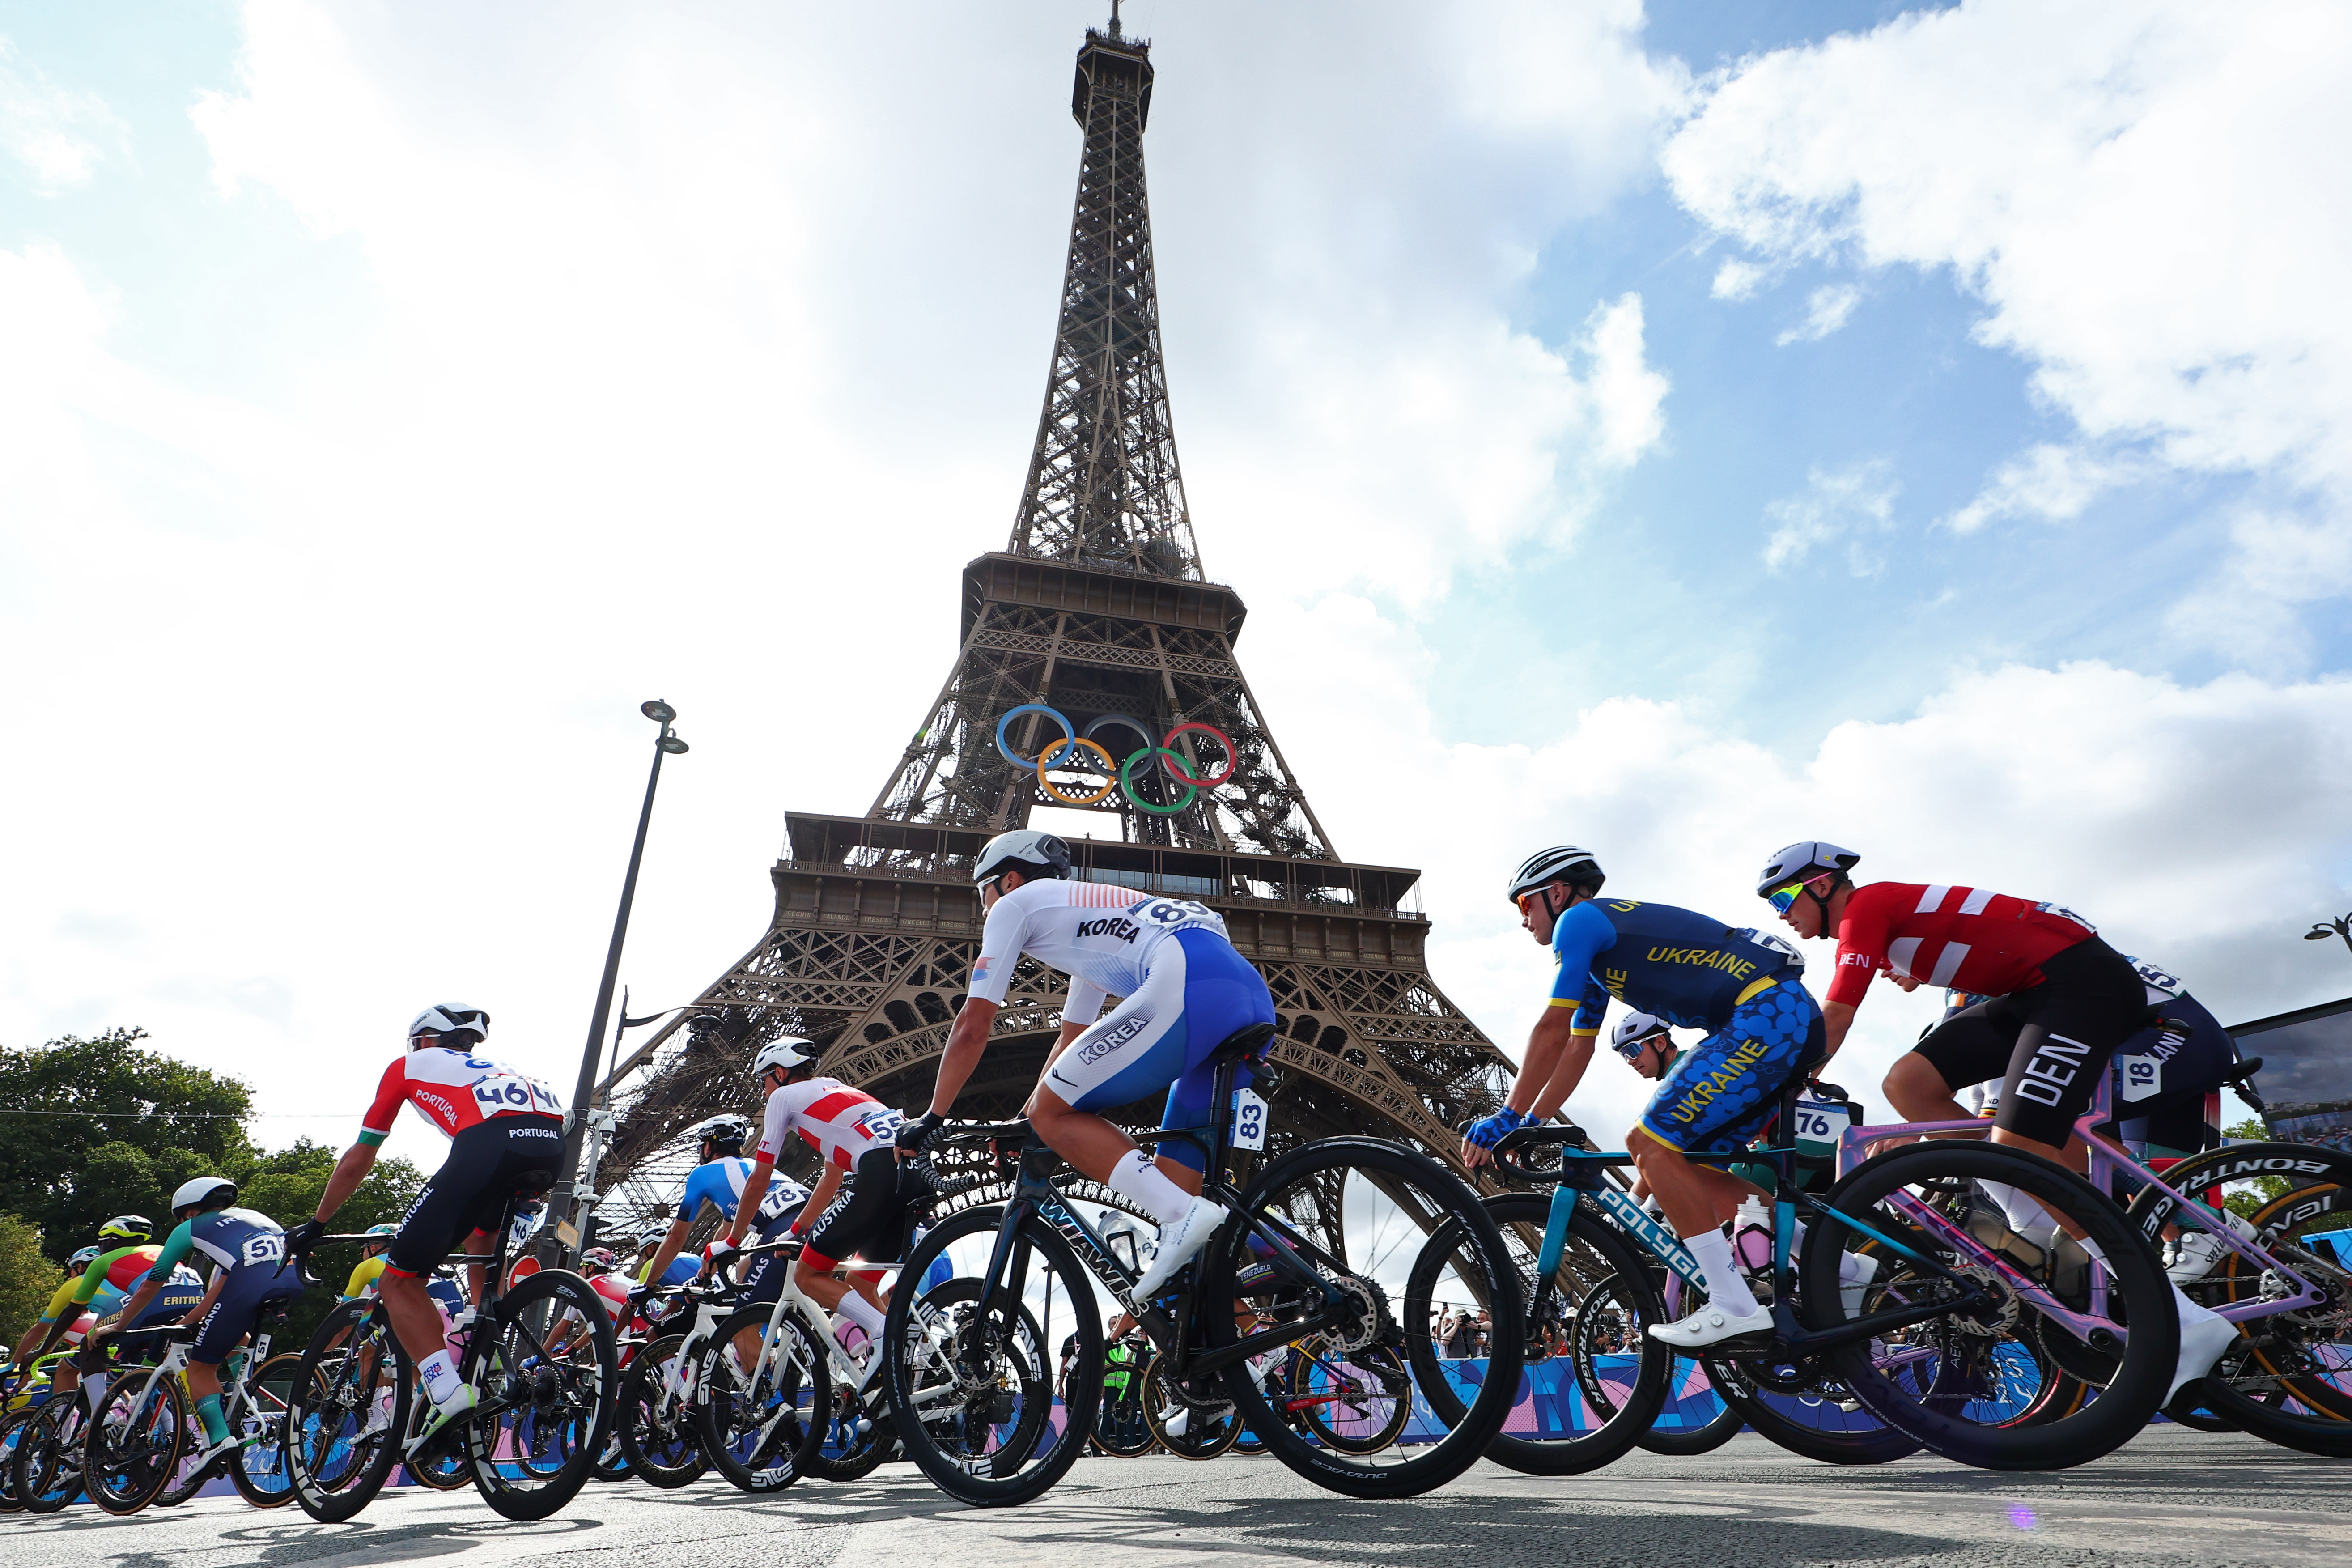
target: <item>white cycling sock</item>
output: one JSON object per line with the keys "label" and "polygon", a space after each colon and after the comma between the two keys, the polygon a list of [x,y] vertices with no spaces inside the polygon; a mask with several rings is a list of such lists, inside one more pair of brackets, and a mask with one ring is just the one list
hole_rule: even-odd
{"label": "white cycling sock", "polygon": [[838,1314],[855,1323],[872,1339],[878,1341],[884,1328],[884,1314],[854,1289],[843,1296],[836,1309]]}
{"label": "white cycling sock", "polygon": [[456,1394],[459,1386],[459,1380],[450,1353],[446,1349],[433,1352],[418,1364],[418,1373],[427,1396],[436,1405],[440,1405]]}
{"label": "white cycling sock", "polygon": [[1163,1226],[1183,1216],[1194,1199],[1160,1170],[1149,1152],[1138,1149],[1119,1158],[1106,1179],[1105,1184],[1115,1193],[1139,1205]]}
{"label": "white cycling sock", "polygon": [[1709,1303],[1734,1316],[1745,1316],[1761,1310],[1733,1260],[1729,1240],[1718,1230],[1711,1228],[1696,1237],[1683,1238],[1705,1279]]}
{"label": "white cycling sock", "polygon": [[2057,1227],[2057,1223],[2039,1202],[2011,1184],[1988,1181],[1981,1184],[2000,1204],[2011,1231],[2029,1239],[2038,1240]]}

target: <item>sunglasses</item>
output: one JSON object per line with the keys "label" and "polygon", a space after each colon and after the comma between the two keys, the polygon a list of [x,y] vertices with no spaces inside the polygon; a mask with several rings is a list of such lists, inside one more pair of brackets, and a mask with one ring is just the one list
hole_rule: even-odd
{"label": "sunglasses", "polygon": [[1807,885],[1802,879],[1770,890],[1764,895],[1768,901],[1778,912],[1786,914],[1792,907],[1798,896]]}
{"label": "sunglasses", "polygon": [[1643,1052],[1653,1045],[1661,1044],[1666,1039],[1666,1036],[1654,1034],[1613,1046],[1614,1050],[1629,1064],[1637,1064]]}
{"label": "sunglasses", "polygon": [[1519,896],[1516,901],[1523,917],[1529,912],[1536,900],[1546,898],[1549,889],[1539,889]]}

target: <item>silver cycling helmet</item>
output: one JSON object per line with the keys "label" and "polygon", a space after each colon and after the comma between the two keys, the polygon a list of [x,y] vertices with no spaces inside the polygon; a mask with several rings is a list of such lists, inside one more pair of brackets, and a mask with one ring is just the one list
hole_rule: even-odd
{"label": "silver cycling helmet", "polygon": [[[1670,1035],[1670,1026],[1664,1020],[1647,1013],[1631,1012],[1619,1019],[1612,1029],[1610,1045],[1622,1057],[1632,1061],[1645,1045],[1659,1037]],[[1671,1047],[1670,1037],[1666,1043]]]}
{"label": "silver cycling helmet", "polygon": [[1057,836],[1039,830],[1021,829],[999,834],[986,843],[974,861],[973,880],[977,884],[985,883],[1011,869],[1019,869],[1028,878],[1068,878],[1073,865],[1068,843]]}
{"label": "silver cycling helmet", "polygon": [[1561,845],[1539,851],[1525,859],[1511,876],[1507,897],[1515,905],[1527,895],[1559,880],[1598,890],[1606,878],[1591,852],[1575,845]]}
{"label": "silver cycling helmet", "polygon": [[1859,854],[1825,841],[1801,841],[1786,846],[1775,853],[1759,874],[1756,886],[1757,896],[1769,900],[1774,891],[1794,882],[1809,880],[1824,874],[1841,874],[1850,871],[1862,858]]}
{"label": "silver cycling helmet", "polygon": [[100,1254],[100,1249],[93,1245],[78,1249],[68,1259],[69,1270],[78,1273],[86,1269]]}

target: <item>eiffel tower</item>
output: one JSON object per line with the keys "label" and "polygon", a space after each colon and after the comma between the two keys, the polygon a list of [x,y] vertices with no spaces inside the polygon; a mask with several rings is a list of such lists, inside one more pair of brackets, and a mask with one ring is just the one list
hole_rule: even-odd
{"label": "eiffel tower", "polygon": [[[902,1107],[925,1100],[976,952],[982,915],[970,868],[982,844],[1047,806],[1072,847],[1078,877],[1197,900],[1220,910],[1238,948],[1265,974],[1279,1013],[1268,1148],[1367,1129],[1454,1160],[1461,1121],[1492,1108],[1507,1060],[1433,983],[1424,961],[1429,922],[1407,904],[1418,871],[1340,859],[1275,742],[1233,651],[1246,612],[1234,590],[1205,579],[1183,497],[1162,363],[1142,146],[1154,77],[1147,41],[1124,37],[1116,12],[1078,50],[1072,108],[1085,138],[1052,365],[1034,449],[1008,546],[963,568],[961,647],[953,668],[885,784],[863,816],[788,813],[788,858],[772,868],[776,901],[770,930],[684,1014],[619,1064],[606,1086],[620,1118],[604,1164],[607,1218],[654,1213],[694,1153],[677,1141],[684,1127],[723,1108],[758,1113],[745,1072],[759,1045],[787,1032],[824,1045],[821,1069]],[[1011,1117],[1028,1096],[1059,1023],[1065,979],[1024,959],[958,1114]],[[1023,705],[1048,704],[1097,749],[1065,744],[1052,716]],[[1015,765],[1047,748],[1068,767]],[[1120,1113],[1157,1125],[1157,1102]]]}

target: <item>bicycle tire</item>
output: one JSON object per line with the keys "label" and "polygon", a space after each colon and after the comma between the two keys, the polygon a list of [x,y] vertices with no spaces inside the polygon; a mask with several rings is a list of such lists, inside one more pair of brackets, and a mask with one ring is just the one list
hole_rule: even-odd
{"label": "bicycle tire", "polygon": [[[1398,1441],[1412,1414],[1412,1383],[1402,1357],[1391,1347],[1376,1342],[1353,1352],[1340,1352],[1344,1359],[1336,1363],[1294,1344],[1290,1372],[1290,1402],[1316,1439],[1334,1450],[1362,1454],[1376,1453]],[[1307,1392],[1318,1388],[1317,1374],[1327,1376],[1346,1366],[1354,1368],[1360,1390],[1378,1383],[1385,1398],[1334,1397]],[[1377,1425],[1369,1419],[1373,1412],[1380,1414]],[[1236,1420],[1236,1431],[1245,1425]]]}
{"label": "bicycle tire", "polygon": [[17,1499],[25,1510],[37,1515],[55,1514],[82,1493],[79,1447],[83,1433],[79,1386],[72,1396],[53,1396],[34,1414],[10,1460]]}
{"label": "bicycle tire", "polygon": [[837,1383],[834,1385],[824,1424],[808,1423],[808,1436],[794,1461],[805,1476],[838,1484],[860,1480],[883,1462],[890,1447],[889,1420],[886,1407],[869,1410],[863,1392]]}
{"label": "bicycle tire", "polygon": [[[1107,1425],[1098,1407],[1091,1442],[1105,1458],[1133,1458],[1149,1454],[1160,1446],[1160,1441],[1143,1410],[1140,1397],[1110,1401],[1114,1410],[1121,1413],[1119,1418]],[[1143,1373],[1139,1366],[1128,1374],[1139,1383]]]}
{"label": "bicycle tire", "polygon": [[190,1414],[176,1375],[152,1375],[147,1368],[116,1377],[85,1426],[81,1480],[85,1493],[98,1509],[118,1518],[144,1510],[173,1479],[187,1442]]}
{"label": "bicycle tire", "polygon": [[[968,1211],[934,1226],[906,1259],[886,1319],[883,1369],[894,1430],[908,1457],[944,1492],[975,1507],[1013,1506],[1030,1500],[1055,1485],[1086,1449],[1101,1398],[1103,1330],[1092,1278],[1055,1229],[1032,1214],[1013,1234],[1014,1261],[1024,1269],[1037,1263],[1042,1279],[1061,1281],[1067,1300],[1087,1302],[1087,1310],[1074,1318],[1077,1347],[1066,1384],[1065,1427],[1053,1432],[1054,1372],[1043,1329],[1028,1314],[1025,1300],[1011,1331],[981,1319],[977,1275],[956,1275],[928,1292],[912,1288],[956,1241],[1001,1230],[1003,1212]],[[950,1364],[976,1346],[985,1363]],[[1038,1341],[1025,1352],[1019,1347],[1024,1333]]]}
{"label": "bicycle tire", "polygon": [[[1250,1221],[1255,1216],[1330,1262],[1314,1266],[1364,1298],[1368,1312],[1354,1331],[1408,1342],[1399,1324],[1429,1322],[1432,1298],[1414,1294],[1414,1280],[1436,1288],[1423,1268],[1440,1243],[1453,1250],[1435,1266],[1440,1277],[1450,1271],[1467,1298],[1488,1301],[1494,1351],[1480,1391],[1445,1434],[1391,1465],[1353,1464],[1287,1426],[1242,1365],[1225,1370],[1225,1384],[1242,1416],[1294,1472],[1328,1489],[1364,1499],[1416,1496],[1458,1477],[1491,1447],[1517,1395],[1524,1347],[1523,1303],[1507,1247],[1493,1217],[1469,1188],[1434,1161],[1401,1144],[1349,1136],[1309,1143],[1280,1156],[1258,1174],[1207,1251],[1199,1300],[1217,1304],[1242,1297],[1235,1279],[1249,1257]],[[1381,1197],[1416,1226],[1423,1215],[1437,1216],[1395,1281],[1399,1315],[1391,1316],[1378,1279],[1339,1261],[1355,1256],[1345,1235],[1350,1204],[1375,1206]],[[1222,1305],[1208,1313],[1209,1342],[1219,1348],[1237,1343],[1242,1331]],[[1260,1320],[1278,1323],[1279,1294],[1256,1311]],[[1302,1226],[1325,1232],[1329,1247],[1315,1244]],[[1363,1173],[1351,1199],[1348,1173]],[[1396,1194],[1417,1193],[1411,1208]]]}
{"label": "bicycle tire", "polygon": [[[1963,1363],[1949,1347],[2000,1340],[2010,1330],[1998,1327],[1977,1333],[1949,1317],[1928,1320],[1915,1344],[1944,1335],[1925,1395],[1902,1388],[1874,1361],[1870,1342],[1834,1349],[1823,1359],[1874,1415],[1948,1458],[1979,1468],[2001,1470],[2067,1468],[2100,1458],[2144,1429],[2167,1392],[2179,1352],[2179,1327],[2168,1281],[2153,1251],[2122,1212],[2082,1178],[2037,1156],[1995,1145],[1945,1140],[1902,1147],[1875,1156],[1836,1183],[1823,1201],[1830,1209],[1869,1221],[1885,1199],[1906,1186],[1953,1180],[2005,1183],[2032,1196],[2053,1214],[2079,1224],[2104,1252],[2122,1308],[2115,1316],[2129,1323],[2111,1382],[2074,1413],[2045,1421],[1987,1426],[1968,1419],[1959,1394],[1937,1392]],[[1804,1320],[1814,1328],[1829,1328],[1845,1321],[1838,1276],[1844,1227],[1823,1217],[1811,1230],[1802,1263]],[[2012,1295],[2006,1305],[2027,1310]]]}
{"label": "bicycle tire", "polygon": [[686,1343],[684,1335],[673,1334],[658,1338],[641,1348],[624,1378],[615,1427],[634,1474],[658,1489],[677,1489],[694,1483],[709,1472],[709,1465],[693,1425],[690,1405],[678,1394],[665,1394],[663,1381]]}
{"label": "bicycle tire", "polygon": [[2168,1420],[2189,1429],[2211,1434],[2225,1433],[2240,1430],[2236,1423],[2217,1415],[2204,1406],[2202,1379],[2184,1386],[2161,1411]]}
{"label": "bicycle tire", "polygon": [[[530,1522],[548,1518],[577,1496],[610,1438],[621,1377],[617,1340],[602,1299],[583,1278],[569,1270],[541,1268],[506,1291],[474,1330],[460,1371],[490,1397],[468,1422],[461,1441],[478,1493],[503,1519]],[[553,1342],[566,1344],[560,1353],[549,1350]],[[518,1402],[528,1388],[529,1408]]]}
{"label": "bicycle tire", "polygon": [[288,1352],[272,1357],[248,1371],[246,1381],[249,1400],[242,1419],[257,1434],[257,1440],[231,1454],[227,1468],[232,1485],[251,1506],[266,1510],[285,1506],[294,1500],[293,1484],[287,1455],[288,1414],[291,1406],[294,1380],[300,1374],[301,1352]]}
{"label": "bicycle tire", "polygon": [[[1141,1404],[1145,1420],[1158,1444],[1174,1457],[1192,1461],[1215,1459],[1233,1447],[1243,1427],[1237,1409],[1229,1404],[1213,1406],[1193,1406],[1178,1400],[1169,1388],[1162,1358],[1155,1354],[1144,1368]],[[1181,1409],[1189,1412],[1185,1432],[1177,1435],[1169,1430],[1170,1418]]]}
{"label": "bicycle tire", "polygon": [[[1650,1429],[1664,1400],[1671,1349],[1643,1334],[1644,1326],[1662,1318],[1646,1258],[1622,1233],[1580,1202],[1570,1219],[1569,1244],[1548,1289],[1572,1308],[1582,1331],[1584,1306],[1607,1280],[1627,1294],[1635,1376],[1614,1387],[1597,1364],[1588,1372],[1581,1355],[1571,1360],[1580,1394],[1604,1419],[1593,1428],[1565,1438],[1533,1438],[1498,1433],[1486,1457],[1513,1470],[1530,1475],[1570,1475],[1601,1468],[1622,1457]],[[1533,1273],[1551,1201],[1545,1194],[1519,1193],[1486,1197],[1483,1205],[1500,1228],[1517,1266],[1523,1305],[1530,1309],[1541,1299]],[[1465,1406],[1444,1373],[1433,1338],[1408,1328],[1404,1340],[1416,1382],[1441,1421],[1459,1420]],[[1436,1267],[1435,1247],[1426,1249],[1415,1273]],[[1417,1277],[1408,1297],[1427,1300],[1429,1289]],[[1570,1288],[1580,1292],[1572,1304],[1564,1301]]]}
{"label": "bicycle tire", "polygon": [[[1636,1441],[1643,1449],[1664,1457],[1685,1458],[1701,1456],[1726,1445],[1747,1426],[1743,1413],[1715,1391],[1710,1378],[1707,1388],[1718,1409],[1710,1418],[1697,1425],[1662,1428],[1654,1423]],[[1695,1359],[1677,1356],[1668,1376],[1670,1394],[1685,1386],[1691,1374],[1705,1375],[1704,1366]]]}
{"label": "bicycle tire", "polygon": [[[824,1422],[829,1414],[830,1394],[825,1355],[801,1313],[787,1308],[772,1330],[786,1350],[774,1352],[767,1339],[774,1309],[771,1303],[742,1307],[721,1322],[701,1352],[696,1378],[693,1422],[703,1452],[724,1479],[747,1494],[771,1495],[791,1486],[802,1476],[796,1458],[811,1424]],[[736,1337],[748,1331],[761,1335],[759,1371],[752,1387],[742,1391],[731,1351]],[[741,1447],[746,1433],[757,1433],[769,1420],[777,1423],[763,1440],[747,1452]],[[804,1415],[798,1405],[804,1387],[812,1399]]]}
{"label": "bicycle tire", "polygon": [[16,1494],[13,1461],[17,1443],[38,1407],[26,1406],[0,1414],[0,1514],[24,1511],[24,1504]]}
{"label": "bicycle tire", "polygon": [[[399,1458],[400,1436],[407,1430],[415,1369],[391,1330],[389,1312],[378,1300],[344,1301],[330,1310],[303,1352],[289,1412],[288,1459],[297,1503],[320,1522],[342,1522],[355,1516],[380,1492]],[[386,1389],[394,1397],[381,1426],[374,1420]]]}

